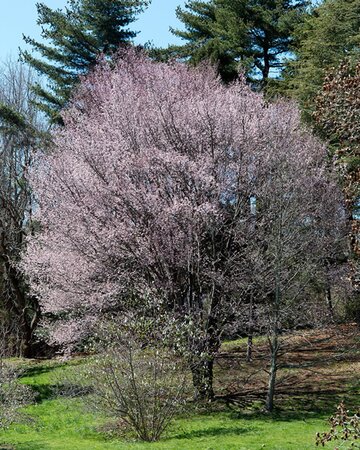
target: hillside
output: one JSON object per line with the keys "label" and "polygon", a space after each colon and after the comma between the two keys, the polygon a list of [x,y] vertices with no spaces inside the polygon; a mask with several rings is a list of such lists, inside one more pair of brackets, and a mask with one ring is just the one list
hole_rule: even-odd
{"label": "hillside", "polygon": [[138,442],[129,434],[119,428],[120,436],[114,431],[114,425],[109,418],[96,416],[86,409],[82,398],[59,396],[57,386],[67,379],[67,374],[71,371],[76,372],[88,359],[83,356],[77,356],[68,361],[55,360],[12,360],[12,364],[23,367],[22,383],[29,384],[37,394],[36,404],[25,408],[26,418],[24,423],[14,425],[1,433],[2,449],[34,450],[119,449],[192,449],[196,450],[265,449],[274,450],[315,449],[315,432],[328,430],[327,419],[335,410],[338,403],[343,399],[349,409],[355,410],[360,404],[360,339],[358,330],[353,324],[297,333],[284,337],[284,344],[281,356],[276,399],[277,409],[272,415],[261,412],[266,384],[266,363],[268,350],[265,339],[261,337],[255,339],[253,363],[245,362],[246,341],[242,340],[225,343],[217,359],[215,377],[216,399],[213,404],[196,409],[190,405],[189,412],[175,421],[160,442],[151,444]]}

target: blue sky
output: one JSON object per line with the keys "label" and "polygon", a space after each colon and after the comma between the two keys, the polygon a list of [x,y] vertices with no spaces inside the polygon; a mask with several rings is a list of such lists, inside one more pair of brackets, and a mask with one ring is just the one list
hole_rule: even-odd
{"label": "blue sky", "polygon": [[[37,15],[35,6],[38,0],[4,0],[1,5],[0,26],[0,61],[4,61],[9,54],[17,58],[18,52],[18,46],[24,48],[25,46],[22,40],[22,33],[36,39],[40,38],[41,29],[36,23]],[[136,40],[137,43],[144,43],[151,40],[155,46],[167,46],[167,44],[176,42],[176,38],[169,32],[169,26],[177,27],[181,25],[177,20],[175,14],[175,10],[178,5],[184,5],[185,0],[153,0],[147,11],[145,11],[133,25],[134,30],[141,31]],[[62,8],[67,4],[66,0],[42,0],[45,4],[52,8]]]}

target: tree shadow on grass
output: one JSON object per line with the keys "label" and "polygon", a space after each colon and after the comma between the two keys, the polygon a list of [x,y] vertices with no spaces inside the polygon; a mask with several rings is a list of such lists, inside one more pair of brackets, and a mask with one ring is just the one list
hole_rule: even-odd
{"label": "tree shadow on grass", "polygon": [[276,407],[273,412],[267,413],[260,409],[253,410],[249,409],[239,409],[231,408],[230,417],[234,419],[251,420],[264,420],[284,422],[298,421],[301,420],[326,419],[335,413],[337,405],[344,401],[347,408],[351,411],[357,412],[359,405],[359,399],[358,390],[354,389],[347,392],[338,394],[330,393],[326,394],[322,393],[315,393],[289,396],[278,398]]}
{"label": "tree shadow on grass", "polygon": [[[54,399],[60,397],[77,397],[89,394],[90,390],[85,388],[79,384],[66,382],[68,381],[60,382],[61,378],[59,376],[59,382],[51,383],[37,382],[36,377],[60,369],[68,367],[69,363],[60,362],[49,365],[50,364],[40,364],[26,368],[20,374],[19,378],[34,391],[36,403],[40,403],[46,400]],[[71,362],[72,367],[81,363],[81,361]]]}
{"label": "tree shadow on grass", "polygon": [[47,373],[54,371],[55,369],[62,368],[66,366],[66,363],[58,363],[56,364],[48,365],[42,364],[41,364],[27,368],[22,370],[19,378],[30,378]]}
{"label": "tree shadow on grass", "polygon": [[3,448],[0,443],[0,450],[14,450],[12,449],[21,450],[50,450],[51,447],[48,444],[42,443],[38,441],[31,441],[29,442],[17,443],[13,445],[9,444],[4,444]]}
{"label": "tree shadow on grass", "polygon": [[172,437],[172,439],[193,439],[205,437],[222,437],[230,435],[236,436],[245,434],[255,430],[255,427],[241,427],[237,426],[227,427],[220,427],[216,426],[218,427],[213,427],[205,429],[199,430],[195,430],[187,432],[179,433]]}
{"label": "tree shadow on grass", "polygon": [[85,396],[93,393],[93,388],[89,386],[90,387],[85,387],[81,385],[66,383],[68,384],[33,384],[29,385],[35,394],[35,400],[37,404],[41,403],[46,400],[53,400],[59,398],[77,398]]}
{"label": "tree shadow on grass", "polygon": [[80,365],[83,363],[83,359],[73,359],[66,362],[60,361],[56,362],[52,360],[50,365],[49,362],[44,362],[40,360],[36,360],[32,365],[21,370],[20,378],[30,378],[47,373],[51,372],[58,369],[72,367]]}
{"label": "tree shadow on grass", "polygon": [[286,401],[282,407],[290,416],[294,414],[298,416],[317,418],[329,417],[334,414],[338,405],[342,402],[344,402],[347,408],[355,412],[359,407],[359,393],[348,391],[349,392],[326,394],[321,393],[318,395],[311,394],[299,396],[294,396]]}
{"label": "tree shadow on grass", "polygon": [[291,421],[314,419],[326,419],[335,413],[336,409],[340,402],[344,402],[347,408],[354,413],[359,409],[360,387],[360,380],[353,379],[349,382],[345,382],[339,386],[339,380],[334,384],[313,385],[285,386],[279,386],[275,398],[276,408],[272,413],[264,413],[265,401],[265,392],[252,392],[248,393],[238,392],[233,394],[223,395],[218,397],[216,403],[218,406],[223,404],[234,418],[253,420],[253,419],[266,420]]}
{"label": "tree shadow on grass", "polygon": [[32,384],[34,385],[30,385],[31,389],[34,391],[35,395],[35,399],[36,403],[42,403],[43,401],[53,399],[55,396],[55,391],[56,385],[50,384]]}

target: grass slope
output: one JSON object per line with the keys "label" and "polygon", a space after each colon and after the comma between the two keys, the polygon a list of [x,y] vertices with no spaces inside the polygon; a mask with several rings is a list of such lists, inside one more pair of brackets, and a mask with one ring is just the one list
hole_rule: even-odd
{"label": "grass slope", "polygon": [[257,407],[263,402],[267,348],[261,339],[257,342],[253,363],[247,365],[244,359],[245,345],[243,340],[225,344],[216,364],[216,382],[217,400],[208,410],[193,411],[186,416],[176,420],[163,439],[157,443],[141,443],[130,437],[117,438],[109,433],[101,432],[107,419],[87,412],[81,398],[55,397],[53,387],[65,373],[84,361],[76,358],[67,363],[56,361],[17,361],[13,363],[25,367],[22,382],[31,386],[37,392],[37,403],[24,409],[29,419],[21,424],[14,424],[8,429],[0,432],[0,449],[35,450],[57,449],[62,450],[132,449],[243,450],[257,449],[286,450],[303,450],[316,448],[314,442],[315,432],[327,429],[326,419],[334,410],[338,402],[343,399],[352,407],[359,404],[359,392],[360,355],[358,332],[352,327],[340,329],[334,328],[321,333],[317,332],[293,335],[284,341],[285,352],[281,358],[277,398],[278,410],[272,415],[263,415]]}

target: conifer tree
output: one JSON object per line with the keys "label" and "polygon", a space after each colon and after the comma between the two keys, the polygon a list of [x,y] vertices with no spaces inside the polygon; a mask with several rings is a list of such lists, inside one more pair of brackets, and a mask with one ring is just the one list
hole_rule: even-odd
{"label": "conifer tree", "polygon": [[39,42],[25,35],[24,39],[40,57],[34,56],[32,52],[25,50],[21,51],[21,58],[40,74],[47,76],[48,84],[45,88],[38,84],[32,86],[38,98],[37,103],[40,109],[48,115],[51,121],[60,122],[59,110],[68,102],[72,90],[79,80],[79,75],[86,74],[95,63],[99,54],[110,55],[122,45],[128,45],[137,33],[127,28],[147,4],[147,0],[69,0],[64,10],[58,9],[54,10],[42,3],[37,4],[38,19],[37,23],[42,27],[42,36],[47,43]]}
{"label": "conifer tree", "polygon": [[[220,11],[214,1],[198,1],[194,0],[185,4],[185,9],[178,7],[176,11],[176,16],[185,25],[185,30],[171,28],[172,33],[187,42],[183,45],[169,47],[166,52],[172,56],[188,59],[191,64],[196,65],[205,59],[217,65],[219,73],[224,81],[230,81],[237,77],[237,72],[236,49],[231,46],[231,42],[226,35],[226,29],[220,27]],[[240,29],[238,34],[241,34],[241,42],[245,40],[245,35]]]}
{"label": "conifer tree", "polygon": [[254,1],[240,0],[221,0],[199,1],[195,0],[187,2],[184,9],[178,7],[177,16],[184,25],[186,30],[172,29],[173,34],[187,41],[184,45],[173,46],[170,50],[179,56],[189,58],[190,62],[196,64],[201,60],[208,59],[218,64],[219,72],[224,81],[228,81],[236,77],[239,67],[243,69],[251,80],[260,80],[263,87],[271,76],[277,76],[282,66],[282,59],[289,51],[292,44],[292,33],[295,25],[299,23],[306,12],[307,0],[294,1],[284,0],[258,0]]}
{"label": "conifer tree", "polygon": [[327,71],[334,67],[338,67],[343,58],[348,58],[358,60],[360,45],[360,0],[326,0],[318,6],[312,9],[311,13],[307,16],[303,24],[295,30],[296,46],[294,50],[296,58],[288,64],[286,80],[287,92],[299,101],[303,110],[305,118],[311,121],[315,106],[314,98],[320,93]]}

